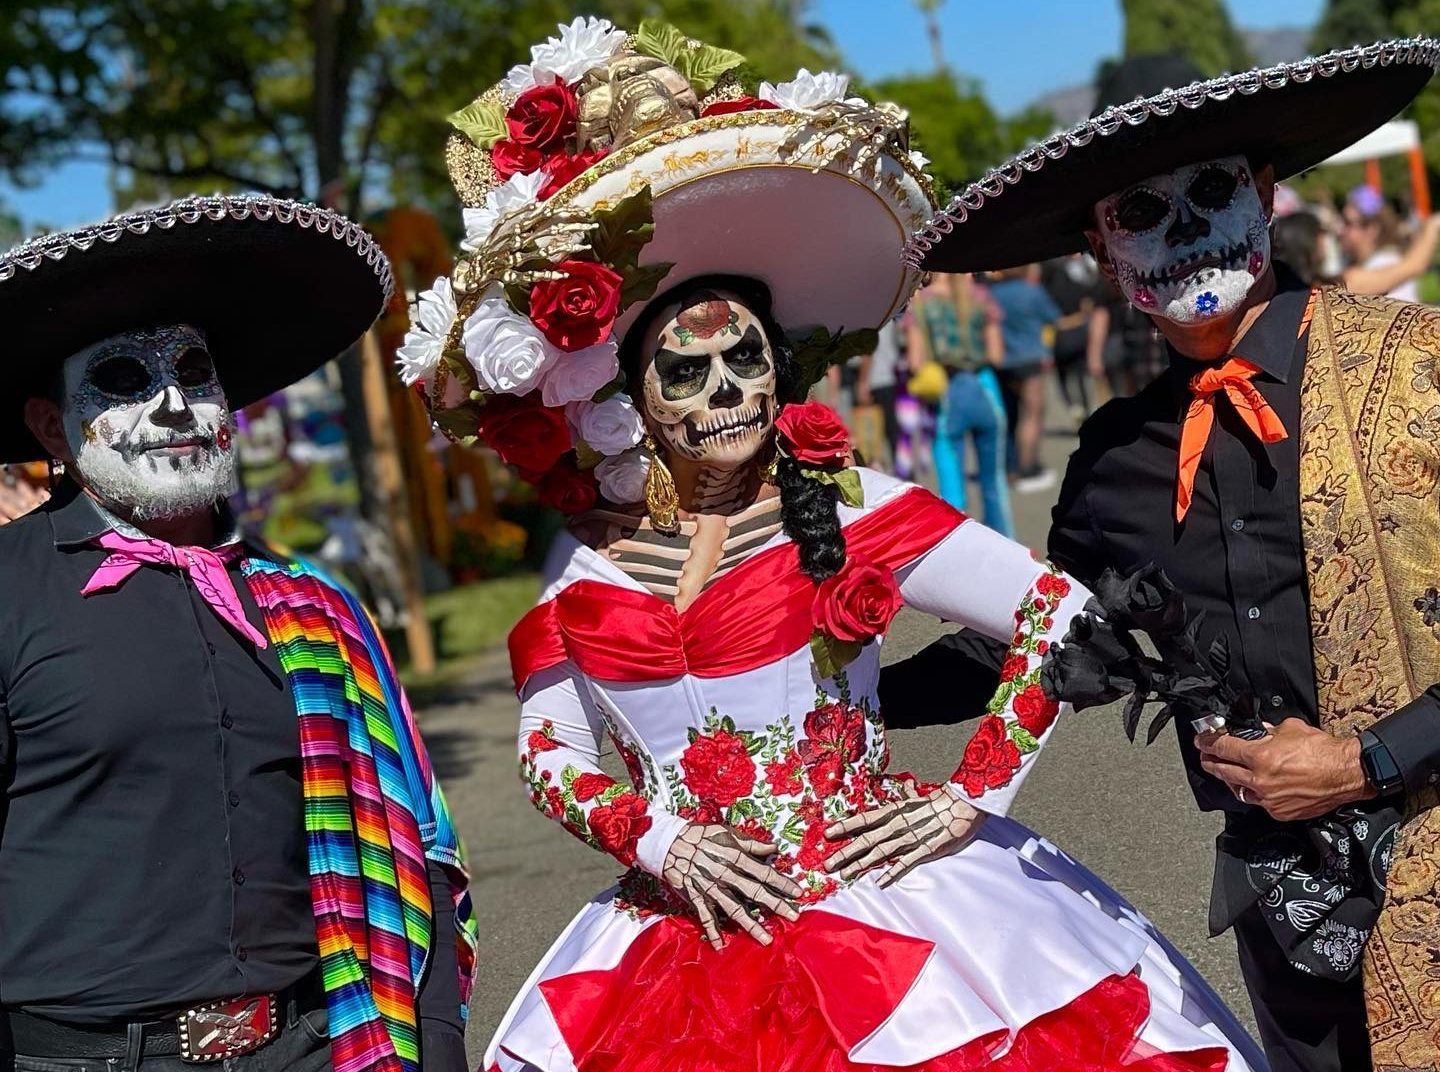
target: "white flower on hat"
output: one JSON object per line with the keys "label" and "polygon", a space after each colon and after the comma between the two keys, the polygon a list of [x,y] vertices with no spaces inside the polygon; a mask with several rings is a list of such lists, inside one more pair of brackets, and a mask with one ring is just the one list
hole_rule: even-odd
{"label": "white flower on hat", "polygon": [[489,291],[466,321],[462,338],[466,358],[475,370],[482,386],[492,392],[519,395],[528,394],[562,353],[550,344],[530,320],[512,311],[497,286]]}
{"label": "white flower on hat", "polygon": [[609,20],[590,17],[577,17],[571,23],[558,25],[559,35],[531,48],[532,64],[513,66],[501,84],[503,91],[517,95],[537,85],[544,85],[559,81],[568,85],[577,81],[593,68],[601,65],[619,49],[626,37],[625,31],[616,29]]}
{"label": "white flower on hat", "polygon": [[911,150],[908,154],[909,161],[918,169],[924,170],[931,162],[927,156],[918,150]]}
{"label": "white flower on hat", "polygon": [[441,275],[434,282],[431,289],[421,293],[411,311],[411,327],[397,353],[397,363],[402,381],[408,386],[422,380],[428,380],[435,372],[443,353],[447,335],[458,313],[449,278]]}
{"label": "white flower on hat", "polygon": [[644,425],[639,412],[628,395],[617,393],[601,402],[579,401],[566,406],[567,418],[579,437],[598,453],[613,456],[639,444],[644,436]]}
{"label": "white flower on hat", "polygon": [[633,449],[618,455],[604,458],[596,466],[594,470],[601,493],[611,502],[622,505],[639,502],[644,499],[645,482],[652,462],[644,451]]}
{"label": "white flower on hat", "polygon": [[783,109],[806,111],[814,111],[828,104],[845,101],[849,83],[849,76],[832,72],[821,72],[813,74],[803,67],[797,73],[793,80],[774,85],[768,82],[762,82],[757,94],[760,99],[768,101]]}
{"label": "white flower on hat", "polygon": [[588,400],[600,389],[614,380],[618,370],[618,347],[612,339],[574,352],[562,353],[559,359],[548,370],[541,385],[543,402],[546,406],[555,407]]}
{"label": "white flower on hat", "polygon": [[523,208],[535,202],[546,179],[544,173],[538,170],[528,174],[515,174],[510,179],[488,192],[483,206],[465,208],[462,214],[466,233],[461,245],[464,250],[474,252],[481,248],[504,215]]}

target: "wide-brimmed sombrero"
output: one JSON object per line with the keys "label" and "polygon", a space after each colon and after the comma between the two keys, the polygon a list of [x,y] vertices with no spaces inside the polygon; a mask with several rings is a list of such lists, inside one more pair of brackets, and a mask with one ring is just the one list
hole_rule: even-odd
{"label": "wide-brimmed sombrero", "polygon": [[[567,485],[541,497],[572,506],[593,498],[582,486],[594,470],[610,498],[635,485],[640,422],[622,389],[616,350],[651,296],[700,276],[727,275],[754,278],[769,288],[776,322],[803,339],[804,356],[811,369],[854,348],[902,308],[920,277],[900,262],[906,239],[935,209],[921,156],[910,151],[904,112],[850,96],[845,76],[802,71],[791,82],[745,87],[736,76],[742,55],[696,42],[664,23],[646,22],[633,34],[591,17],[565,25],[502,81],[455,115],[446,158],[464,209],[466,240],[455,270],[420,297],[400,360],[401,376],[420,388],[439,427],[463,442],[482,440],[530,479],[542,480],[559,464]],[[545,450],[512,449],[510,429],[518,419],[547,445]]]}
{"label": "wide-brimmed sombrero", "polygon": [[1092,208],[1100,200],[1137,181],[1203,160],[1243,153],[1255,169],[1269,164],[1280,180],[1318,164],[1397,114],[1426,84],[1440,61],[1440,41],[1415,38],[1350,48],[1307,59],[1194,82],[1109,107],[1093,117],[1030,147],[965,189],[913,236],[904,255],[908,266],[950,272],[1000,269],[1044,260],[1086,248],[1085,229],[1093,226]]}
{"label": "wide-brimmed sombrero", "polygon": [[203,329],[231,406],[238,409],[296,381],[335,356],[362,334],[383,310],[393,288],[390,264],[373,238],[357,224],[334,211],[268,196],[189,197],[163,207],[128,213],[92,226],[41,236],[0,255],[0,320],[8,373],[0,387],[0,463],[44,458],[46,454],[22,422],[24,401],[48,388],[61,361],[92,343],[124,331],[184,322]]}

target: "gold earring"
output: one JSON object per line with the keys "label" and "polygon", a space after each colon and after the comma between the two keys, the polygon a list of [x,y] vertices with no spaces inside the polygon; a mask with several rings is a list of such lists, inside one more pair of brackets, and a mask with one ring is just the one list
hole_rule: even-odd
{"label": "gold earring", "polygon": [[661,456],[653,437],[647,434],[643,443],[652,458],[645,480],[645,502],[653,527],[662,534],[673,535],[679,531],[678,510],[679,504],[678,495],[673,477]]}

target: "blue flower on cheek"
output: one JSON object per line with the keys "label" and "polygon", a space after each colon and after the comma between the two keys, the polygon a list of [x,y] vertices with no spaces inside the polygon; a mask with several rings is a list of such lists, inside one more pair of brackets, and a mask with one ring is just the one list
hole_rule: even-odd
{"label": "blue flower on cheek", "polygon": [[1200,293],[1195,300],[1195,307],[1197,312],[1202,315],[1209,315],[1217,310],[1219,303],[1219,298],[1212,292],[1207,292]]}

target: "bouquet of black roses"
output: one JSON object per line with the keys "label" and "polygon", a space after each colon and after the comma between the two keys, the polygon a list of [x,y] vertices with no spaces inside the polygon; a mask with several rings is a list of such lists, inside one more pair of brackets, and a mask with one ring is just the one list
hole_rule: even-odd
{"label": "bouquet of black roses", "polygon": [[[1153,742],[1165,725],[1178,716],[1249,738],[1265,735],[1254,694],[1231,683],[1229,642],[1221,634],[1203,651],[1198,638],[1205,622],[1203,613],[1188,615],[1183,597],[1163,571],[1152,563],[1124,577],[1109,568],[1102,574],[1083,613],[1075,618],[1061,643],[1048,649],[1042,665],[1041,683],[1050,698],[1070,702],[1077,711],[1127,698],[1123,725],[1133,742],[1146,703],[1162,704],[1147,730],[1147,743]],[[1159,657],[1147,656],[1136,639],[1136,632],[1147,634]]]}

